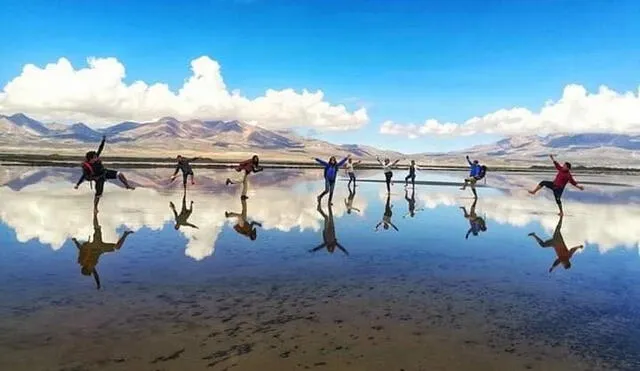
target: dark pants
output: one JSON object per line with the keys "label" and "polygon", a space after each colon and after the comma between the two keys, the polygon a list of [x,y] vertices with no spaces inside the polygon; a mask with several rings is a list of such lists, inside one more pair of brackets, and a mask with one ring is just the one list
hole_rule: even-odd
{"label": "dark pants", "polygon": [[407,185],[409,180],[411,180],[413,186],[414,184],[415,186],[415,177],[416,177],[415,173],[409,173],[405,178],[405,185]]}
{"label": "dark pants", "polygon": [[94,181],[96,182],[95,195],[98,197],[102,196],[104,189],[104,185],[107,179],[108,180],[112,180],[117,179],[118,173],[114,170],[110,170],[106,169],[103,175],[99,177]]}
{"label": "dark pants", "polygon": [[326,195],[328,192],[329,194],[329,202],[331,202],[332,201],[335,184],[335,180],[336,179],[332,180],[325,179],[325,188],[323,192],[318,196],[318,199],[320,199]]}
{"label": "dark pants", "polygon": [[348,174],[349,176],[349,178],[348,187],[352,181],[355,187],[356,182],[356,178],[355,173],[349,172]]}
{"label": "dark pants", "polygon": [[192,178],[194,174],[193,171],[189,171],[187,172],[183,172],[183,186],[186,187],[188,179],[188,176],[192,176]]}
{"label": "dark pants", "polygon": [[392,172],[385,172],[385,180],[388,193],[389,191],[390,193],[390,187],[391,181],[393,174]]}
{"label": "dark pants", "polygon": [[560,188],[556,187],[552,181],[543,181],[539,183],[539,186],[545,187],[551,189],[553,192],[555,200],[561,211],[562,211],[562,206],[561,197],[563,193],[564,189],[565,188]]}

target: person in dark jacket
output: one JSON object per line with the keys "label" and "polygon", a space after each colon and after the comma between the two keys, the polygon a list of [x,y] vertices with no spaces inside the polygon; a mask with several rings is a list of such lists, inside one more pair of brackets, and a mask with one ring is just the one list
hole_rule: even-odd
{"label": "person in dark jacket", "polygon": [[186,158],[178,154],[177,158],[177,162],[175,170],[173,174],[169,180],[173,182],[176,178],[179,171],[182,171],[183,179],[183,186],[186,190],[188,178],[190,176],[192,185],[195,185],[194,176],[193,170],[190,162],[196,161],[199,157],[190,158]]}
{"label": "person in dark jacket", "polygon": [[535,189],[529,191],[530,194],[535,195],[538,191],[544,187],[551,189],[559,209],[559,215],[564,216],[561,197],[568,182],[580,190],[584,190],[584,187],[578,184],[573,177],[570,171],[572,166],[569,162],[565,162],[564,165],[560,165],[555,159],[553,155],[550,155],[550,158],[553,162],[558,172],[553,182],[549,181],[541,181]]}
{"label": "person in dark jacket", "polygon": [[90,151],[85,154],[85,162],[82,164],[83,172],[80,178],[74,187],[76,190],[85,180],[96,182],[94,201],[94,212],[98,213],[98,204],[101,196],[102,196],[106,180],[111,180],[118,179],[126,188],[131,190],[136,189],[130,185],[125,176],[120,172],[105,168],[101,161],[100,156],[104,148],[106,140],[104,136],[97,151]]}
{"label": "person in dark jacket", "polygon": [[339,168],[343,166],[346,161],[352,156],[349,155],[337,163],[335,156],[331,156],[328,162],[326,162],[318,158],[313,158],[316,162],[324,166],[325,189],[317,198],[319,204],[321,200],[328,192],[329,194],[329,199],[328,203],[332,205],[332,201],[336,178],[339,171]]}

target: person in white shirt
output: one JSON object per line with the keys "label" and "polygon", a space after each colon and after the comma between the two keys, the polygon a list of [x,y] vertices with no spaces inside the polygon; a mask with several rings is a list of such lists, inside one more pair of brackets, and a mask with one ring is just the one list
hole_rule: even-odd
{"label": "person in white shirt", "polygon": [[379,159],[377,156],[377,160],[382,167],[385,176],[385,180],[387,189],[387,192],[390,193],[390,188],[392,177],[393,176],[392,167],[396,165],[400,160],[400,159],[396,160],[392,163],[389,158],[385,158],[384,162]]}
{"label": "person in white shirt", "polygon": [[355,189],[356,183],[356,179],[354,167],[362,162],[359,160],[354,162],[351,158],[349,158],[346,165],[345,164],[346,171],[349,177],[348,187],[349,189],[352,181]]}

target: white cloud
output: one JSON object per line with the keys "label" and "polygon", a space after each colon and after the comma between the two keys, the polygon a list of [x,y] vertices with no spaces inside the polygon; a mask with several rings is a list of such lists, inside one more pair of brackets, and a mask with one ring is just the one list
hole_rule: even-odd
{"label": "white cloud", "polygon": [[557,101],[548,101],[537,113],[525,108],[502,109],[482,116],[470,118],[461,124],[451,123],[442,123],[430,118],[423,125],[409,124],[399,124],[392,121],[385,121],[380,128],[380,134],[401,135],[413,138],[428,135],[445,135],[452,136],[480,134],[493,134],[507,136],[527,134],[576,133],[594,132],[605,133],[640,133],[640,86],[637,92],[619,93],[602,85],[596,93],[589,93],[583,86],[571,84],[565,87],[561,98]]}
{"label": "white cloud", "polygon": [[292,89],[277,90],[269,89],[262,96],[252,99],[242,96],[238,90],[230,91],[223,80],[219,63],[205,55],[191,61],[192,74],[176,93],[170,90],[167,84],[157,83],[150,85],[142,81],[136,81],[128,86],[123,80],[126,74],[125,66],[115,58],[88,58],[88,67],[75,69],[65,57],[42,68],[31,64],[25,65],[20,75],[9,82],[0,93],[0,113],[24,113],[41,120],[67,122],[83,122],[97,127],[128,120],[148,122],[169,115],[180,119],[206,119],[239,120],[269,128],[283,128],[309,126],[319,130],[333,130],[337,131],[355,129],[365,125],[369,119],[365,107],[350,112],[344,105],[333,105],[326,101],[322,90],[297,92]]}

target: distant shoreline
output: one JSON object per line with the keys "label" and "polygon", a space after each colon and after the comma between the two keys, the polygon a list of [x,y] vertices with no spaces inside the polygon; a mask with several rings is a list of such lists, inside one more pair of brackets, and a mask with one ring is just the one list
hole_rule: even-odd
{"label": "distant shoreline", "polygon": [[[84,159],[80,156],[21,154],[12,154],[0,153],[0,165],[5,166],[57,167],[77,167]],[[105,162],[112,164],[119,168],[139,169],[158,168],[171,168],[175,166],[176,158],[150,157],[146,158],[118,156],[103,156]],[[620,168],[575,166],[573,171],[578,174],[607,174],[640,175],[640,168]],[[293,160],[275,160],[263,159],[260,164],[266,168],[317,168],[318,165],[311,161]],[[555,168],[551,166],[540,166],[536,165],[525,167],[498,165],[496,166],[488,166],[490,172],[519,172],[526,173],[555,172]],[[199,168],[208,169],[223,169],[235,167],[239,161],[244,160],[235,158],[221,159],[203,158],[193,163]],[[424,170],[441,171],[467,171],[469,166],[441,165],[422,165],[418,163]],[[361,163],[357,168],[373,170],[379,169],[379,165],[374,161],[369,160]],[[409,165],[398,165],[397,169],[406,169]]]}

